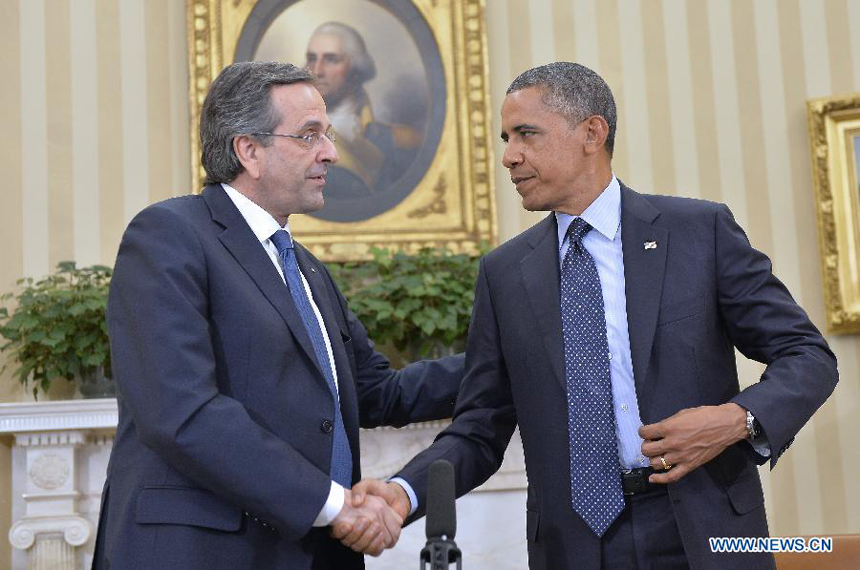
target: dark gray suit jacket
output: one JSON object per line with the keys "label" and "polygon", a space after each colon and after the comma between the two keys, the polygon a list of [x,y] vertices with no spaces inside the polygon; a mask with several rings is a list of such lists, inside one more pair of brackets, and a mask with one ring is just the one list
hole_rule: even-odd
{"label": "dark gray suit jacket", "polygon": [[[329,537],[325,529],[311,529],[330,491],[333,401],[300,317],[278,272],[238,210],[220,186],[210,186],[200,195],[172,199],[148,207],[131,222],[121,242],[110,292],[107,315],[120,417],[104,491],[94,567],[118,569],[363,568],[363,558]],[[323,265],[299,245],[296,256],[325,322],[336,364],[342,413],[353,456],[353,482],[359,479],[359,428],[450,417],[463,372],[463,356],[412,365],[398,372],[374,348]]]}
{"label": "dark gray suit jacket", "polygon": [[[621,224],[628,322],[636,391],[642,422],[649,425],[688,407],[736,402],[758,417],[772,447],[772,466],[791,443],[794,435],[831,393],[837,380],[836,362],[824,339],[771,271],[770,260],[751,246],[725,205],[681,198],[640,195],[622,185]],[[429,449],[418,456],[398,474],[415,487],[421,505],[426,505],[427,467],[440,457],[454,462],[458,496],[472,490],[498,469],[515,425],[520,424],[528,475],[527,529],[531,569],[599,568],[600,542],[571,507],[569,445],[560,307],[558,239],[555,217],[551,216],[488,254],[482,262],[467,350],[466,374],[452,424]],[[689,563],[695,569],[736,567],[771,568],[774,562],[771,555],[714,555],[709,552],[708,536],[763,536],[768,534],[762,490],[753,453],[742,441],[668,488]],[[740,393],[734,353],[735,346],[748,357],[768,365],[760,381]],[[645,241],[657,241],[657,249],[644,249]]]}

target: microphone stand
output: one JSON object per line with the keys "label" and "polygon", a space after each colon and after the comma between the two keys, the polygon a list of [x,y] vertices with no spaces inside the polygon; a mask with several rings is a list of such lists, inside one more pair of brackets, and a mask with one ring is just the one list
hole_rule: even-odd
{"label": "microphone stand", "polygon": [[428,537],[426,545],[422,550],[420,556],[420,570],[427,570],[426,564],[430,564],[429,570],[448,570],[451,563],[456,562],[456,566],[457,570],[462,570],[462,556],[460,551],[453,539],[449,539],[446,534],[438,537]]}

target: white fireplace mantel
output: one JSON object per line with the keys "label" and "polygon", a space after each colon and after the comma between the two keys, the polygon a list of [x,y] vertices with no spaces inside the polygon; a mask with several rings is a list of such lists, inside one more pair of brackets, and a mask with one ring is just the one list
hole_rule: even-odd
{"label": "white fireplace mantel", "polygon": [[14,548],[9,565],[12,569],[35,568],[52,568],[67,570],[88,567],[91,557],[101,492],[118,416],[116,399],[99,399],[0,404],[0,434],[12,435],[12,524],[7,537]]}
{"label": "white fireplace mantel", "polygon": [[[118,417],[116,400],[111,398],[0,404],[0,435],[7,434],[12,437],[12,525],[7,536],[14,548],[10,562],[0,561],[0,567],[10,566],[14,570],[28,568],[54,568],[61,570],[90,568],[102,489]],[[520,437],[515,433],[500,471],[473,493],[458,500],[458,543],[464,554],[464,565],[473,570],[521,569],[526,566],[525,525],[526,476]],[[426,422],[399,429],[385,428],[361,431],[362,474],[366,477],[385,478],[393,474],[418,452],[427,447],[448,422]],[[424,523],[420,521],[405,529],[396,548],[380,557],[367,559],[368,570],[387,570],[415,566],[424,543]]]}

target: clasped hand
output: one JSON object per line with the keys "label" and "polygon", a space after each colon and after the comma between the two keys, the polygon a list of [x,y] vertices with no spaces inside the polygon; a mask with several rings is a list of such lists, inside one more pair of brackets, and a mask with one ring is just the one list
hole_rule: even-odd
{"label": "clasped hand", "polygon": [[409,509],[409,503],[405,493],[399,485],[370,479],[360,481],[352,490],[345,490],[345,498],[344,507],[332,523],[331,535],[353,550],[378,557],[384,549],[393,547],[399,538],[403,523]]}

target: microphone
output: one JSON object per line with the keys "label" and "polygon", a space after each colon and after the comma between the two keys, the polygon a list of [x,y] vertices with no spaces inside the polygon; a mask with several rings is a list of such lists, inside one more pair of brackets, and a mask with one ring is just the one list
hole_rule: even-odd
{"label": "microphone", "polygon": [[430,570],[447,570],[451,562],[456,562],[458,570],[462,568],[461,552],[454,541],[456,530],[455,486],[453,465],[445,460],[437,460],[431,464],[428,474],[428,484],[425,534],[427,538],[426,546],[421,552],[420,563],[423,570],[430,564]]}

